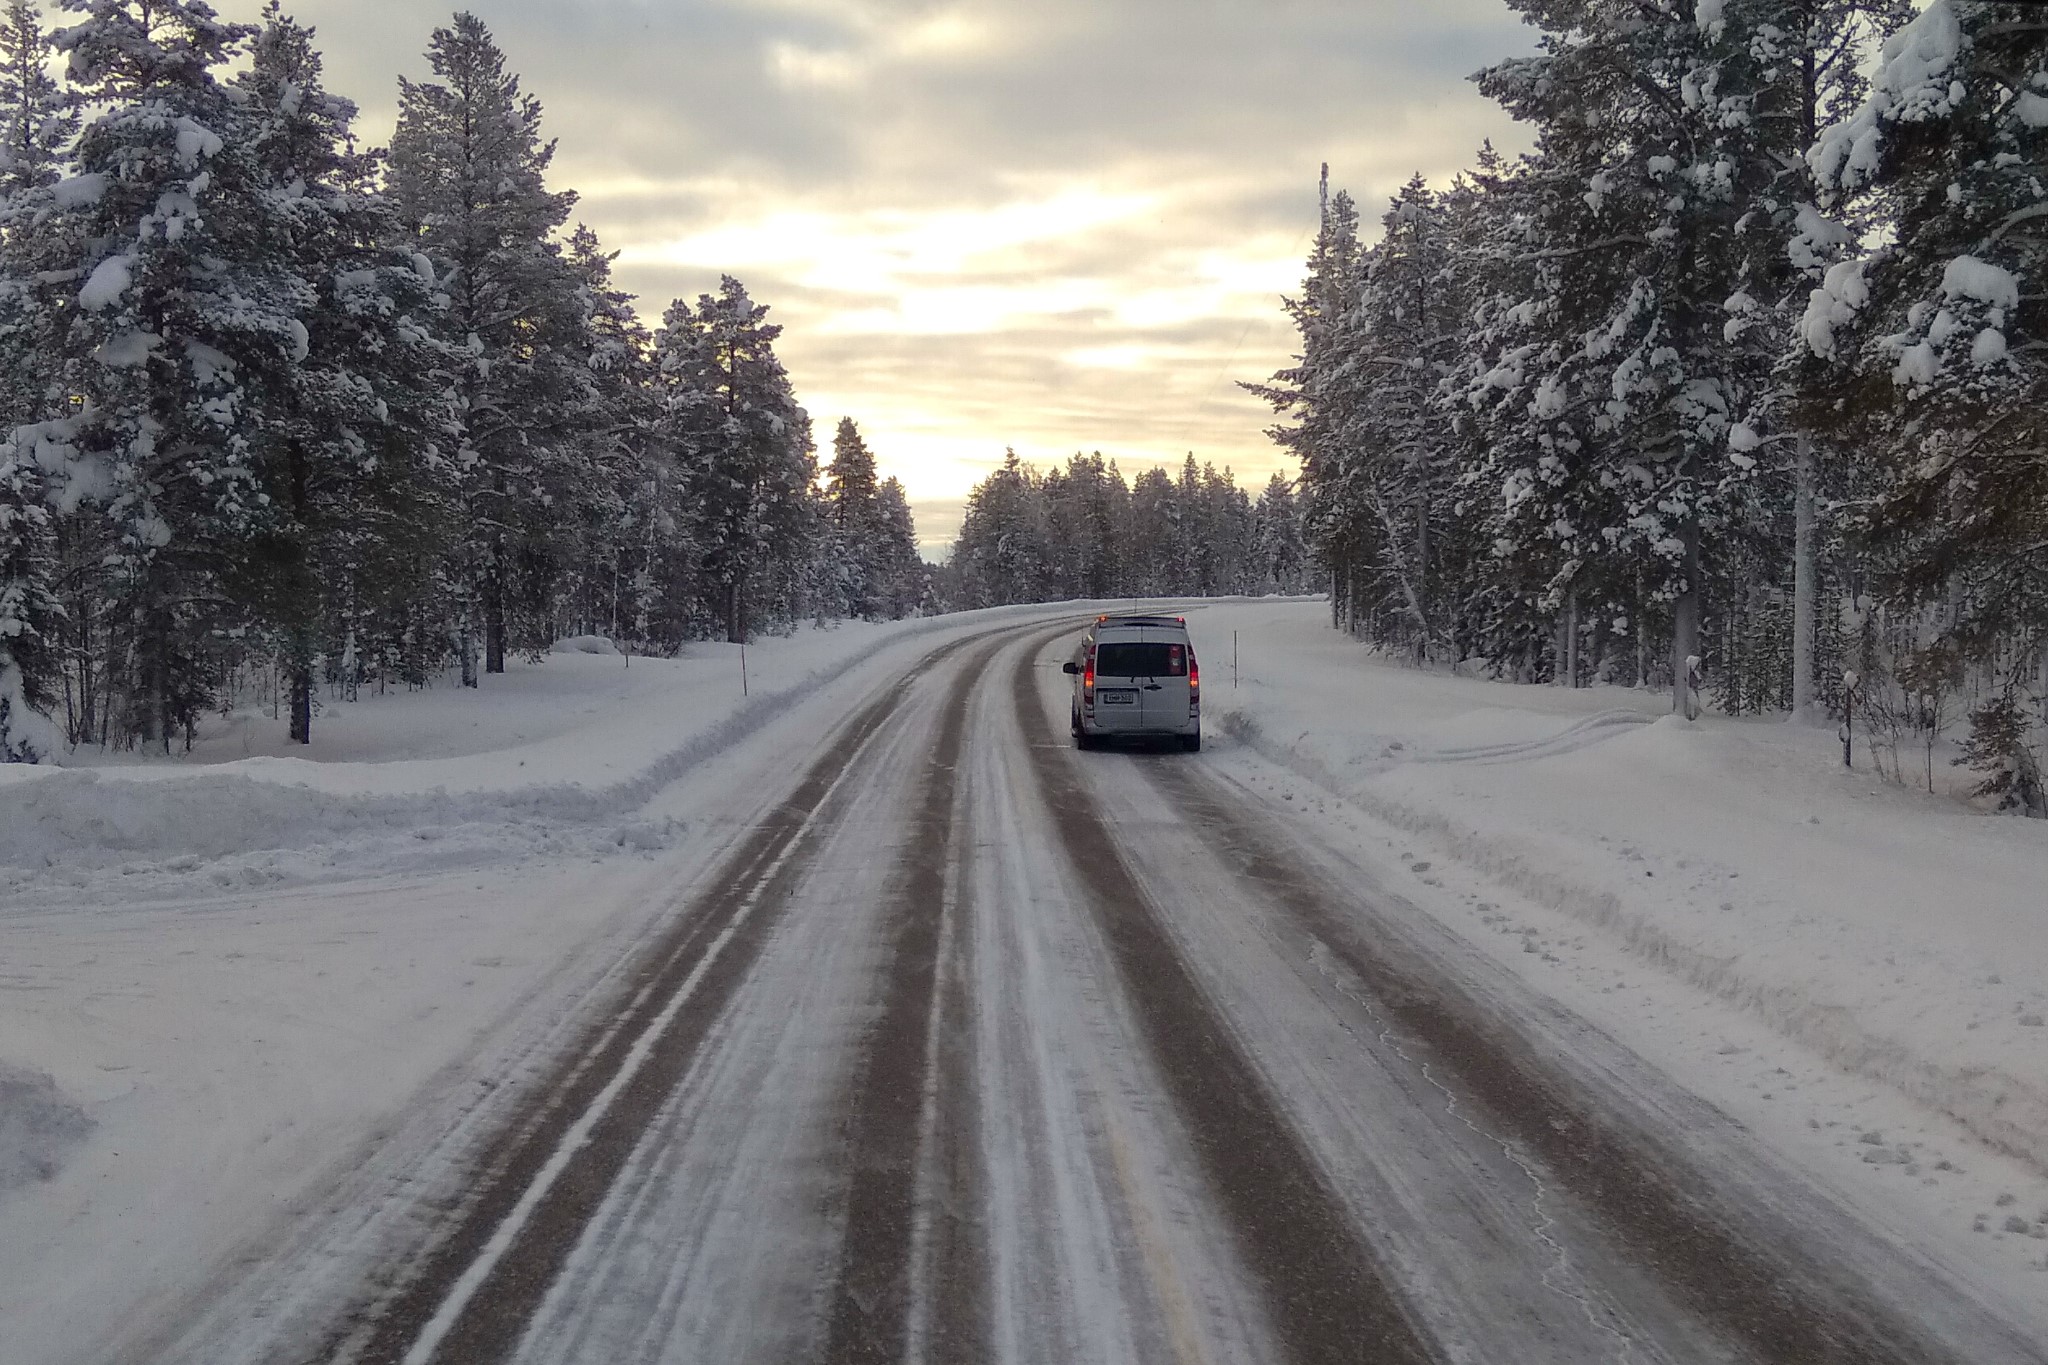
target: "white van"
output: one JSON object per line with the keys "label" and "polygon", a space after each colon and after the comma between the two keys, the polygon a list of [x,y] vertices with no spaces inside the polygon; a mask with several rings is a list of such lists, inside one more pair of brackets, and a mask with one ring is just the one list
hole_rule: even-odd
{"label": "white van", "polygon": [[1075,677],[1070,727],[1078,746],[1086,750],[1111,737],[1174,738],[1188,752],[1201,749],[1199,669],[1183,617],[1150,615],[1105,615],[1089,630],[1075,659],[1066,663],[1063,671]]}

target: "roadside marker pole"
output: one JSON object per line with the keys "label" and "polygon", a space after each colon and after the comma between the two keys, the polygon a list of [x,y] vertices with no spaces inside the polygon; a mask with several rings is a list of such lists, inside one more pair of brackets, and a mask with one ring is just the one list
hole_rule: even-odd
{"label": "roadside marker pole", "polygon": [[1237,688],[1239,679],[1238,658],[1238,631],[1233,629],[1233,690]]}
{"label": "roadside marker pole", "polygon": [[740,664],[741,668],[743,697],[749,696],[746,657],[746,645],[744,639],[740,643]]}

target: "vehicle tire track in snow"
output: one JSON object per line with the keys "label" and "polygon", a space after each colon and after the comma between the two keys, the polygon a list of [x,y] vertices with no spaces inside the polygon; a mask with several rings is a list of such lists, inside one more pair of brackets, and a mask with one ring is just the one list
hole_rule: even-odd
{"label": "vehicle tire track in snow", "polygon": [[1098,917],[1117,970],[1215,1200],[1228,1216],[1247,1266],[1266,1298],[1274,1331],[1294,1365],[1367,1360],[1383,1365],[1429,1362],[1438,1356],[1299,1135],[1290,1126],[1256,1066],[1213,1004],[1121,854],[1065,745],[1056,741],[1043,722],[1032,654],[1025,653],[1013,673],[1013,701],[1030,741],[1030,757],[1044,805]]}
{"label": "vehicle tire track in snow", "polygon": [[[1215,840],[1247,890],[1283,910],[1359,986],[1366,1011],[1460,1112],[1460,1119],[1501,1144],[1530,1175],[1540,1218],[1545,1176],[1594,1211],[1607,1231],[1674,1294],[1756,1360],[1785,1365],[1921,1365],[1960,1358],[1930,1337],[1901,1305],[1848,1269],[1841,1273],[1780,1252],[1808,1243],[1786,1226],[1779,1237],[1718,1206],[1715,1176],[1642,1131],[1625,1131],[1496,1011],[1445,978],[1425,972],[1400,947],[1400,928],[1333,890],[1277,845],[1284,836],[1238,809],[1238,799],[1222,782],[1179,765],[1153,765],[1151,778],[1163,795]],[[1992,1358],[2031,1362],[2048,1358],[2007,1339],[2011,1351]]]}
{"label": "vehicle tire track in snow", "polygon": [[[897,686],[855,716],[804,775],[790,798],[727,859],[707,890],[648,953],[639,990],[568,1054],[554,1080],[539,1089],[550,1101],[507,1131],[481,1158],[472,1192],[403,1282],[333,1335],[320,1359],[378,1365],[497,1361],[507,1358],[590,1217],[764,945],[816,842],[815,826],[862,750],[901,705],[905,691]],[[970,637],[931,651],[912,672],[925,671],[974,642]]]}
{"label": "vehicle tire track in snow", "polygon": [[956,872],[956,800],[969,700],[998,646],[989,646],[964,665],[944,704],[920,799],[902,852],[905,865],[888,899],[889,962],[880,1013],[862,1041],[862,1056],[837,1106],[849,1143],[842,1251],[830,1300],[823,1359],[833,1364],[924,1359],[975,1361],[987,1357],[987,1273],[978,1221],[979,1173],[971,1044],[961,1037],[957,986],[942,974],[964,924]]}

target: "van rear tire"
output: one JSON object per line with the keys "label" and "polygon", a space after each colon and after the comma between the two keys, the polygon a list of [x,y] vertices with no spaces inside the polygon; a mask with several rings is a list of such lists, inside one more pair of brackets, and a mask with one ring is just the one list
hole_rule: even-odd
{"label": "van rear tire", "polygon": [[1190,753],[1199,752],[1202,746],[1201,735],[1198,729],[1194,734],[1180,736],[1180,744],[1183,750]]}

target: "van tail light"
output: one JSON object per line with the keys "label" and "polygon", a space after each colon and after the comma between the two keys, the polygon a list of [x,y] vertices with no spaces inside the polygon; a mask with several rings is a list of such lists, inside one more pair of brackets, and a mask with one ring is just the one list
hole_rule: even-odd
{"label": "van tail light", "polygon": [[1082,682],[1084,705],[1092,707],[1094,700],[1093,695],[1096,683],[1096,662],[1094,648],[1090,647],[1085,654]]}
{"label": "van tail light", "polygon": [[1189,685],[1190,711],[1191,716],[1198,712],[1200,701],[1200,679],[1198,663],[1190,650],[1188,655],[1187,672]]}

